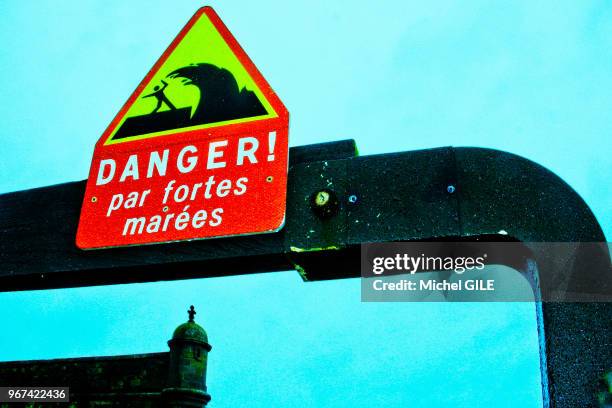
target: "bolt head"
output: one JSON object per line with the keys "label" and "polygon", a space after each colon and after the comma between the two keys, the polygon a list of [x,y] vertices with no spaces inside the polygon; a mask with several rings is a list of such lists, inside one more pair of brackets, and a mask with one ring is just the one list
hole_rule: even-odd
{"label": "bolt head", "polygon": [[321,207],[327,205],[330,199],[330,195],[328,191],[323,190],[318,192],[315,195],[315,200],[314,198],[315,205]]}
{"label": "bolt head", "polygon": [[313,193],[310,198],[310,202],[311,208],[316,215],[320,218],[324,219],[329,218],[335,215],[338,211],[339,207],[339,203],[336,194],[331,190],[327,189],[323,189]]}

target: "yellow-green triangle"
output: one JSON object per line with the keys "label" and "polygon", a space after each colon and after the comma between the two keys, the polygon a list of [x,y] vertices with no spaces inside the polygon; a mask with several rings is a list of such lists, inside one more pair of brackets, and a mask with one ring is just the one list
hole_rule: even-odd
{"label": "yellow-green triangle", "polygon": [[[155,85],[159,85],[163,79],[168,85],[164,92],[176,108],[195,107],[200,97],[198,87],[191,85],[184,85],[179,78],[167,78],[169,73],[180,67],[201,63],[211,64],[226,69],[232,73],[240,90],[244,87],[255,94],[267,112],[263,115],[223,121],[179,128],[183,131],[214,127],[226,124],[240,123],[268,118],[278,117],[276,113],[269,102],[206,14],[202,13],[198,19],[147,84],[139,93],[132,105],[117,124],[105,142],[106,145],[166,135],[176,133],[177,129],[168,130],[131,136],[114,140],[113,137],[128,118],[152,113],[156,106],[156,97],[142,98],[152,92]],[[171,109],[164,104],[157,112],[162,112]]]}

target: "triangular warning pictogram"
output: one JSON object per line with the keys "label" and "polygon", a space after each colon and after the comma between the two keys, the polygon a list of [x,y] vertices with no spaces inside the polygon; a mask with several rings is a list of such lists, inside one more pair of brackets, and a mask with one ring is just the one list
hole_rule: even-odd
{"label": "triangular warning pictogram", "polygon": [[286,115],[285,108],[211,7],[204,7],[197,12],[157,62],[104,133],[100,142],[107,145],[216,127],[275,118]]}

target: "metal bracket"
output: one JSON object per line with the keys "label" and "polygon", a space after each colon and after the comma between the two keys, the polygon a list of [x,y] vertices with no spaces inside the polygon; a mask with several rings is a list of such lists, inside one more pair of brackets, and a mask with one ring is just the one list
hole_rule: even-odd
{"label": "metal bracket", "polygon": [[[605,242],[604,234],[588,206],[568,185],[551,172],[528,160],[505,152],[478,148],[444,148],[370,156],[357,157],[353,140],[291,149],[286,224],[280,233],[152,246],[82,252],[75,247],[74,240],[85,182],[80,182],[0,195],[0,291],[6,291],[221,276],[298,269],[306,281],[359,277],[359,244],[366,242],[425,240],[514,240],[527,243],[538,242]],[[539,315],[543,324],[542,337],[547,352],[543,366],[545,403],[554,408],[596,406],[596,380],[612,363],[612,308],[610,303],[543,303]],[[600,264],[589,273],[572,276],[578,285],[610,285],[611,278],[609,253],[598,254]],[[312,209],[312,196],[323,189],[334,193],[338,206],[330,217]],[[550,280],[561,265],[533,249],[533,258],[544,284],[555,284]],[[590,259],[592,255],[577,251],[572,262],[576,264]]]}

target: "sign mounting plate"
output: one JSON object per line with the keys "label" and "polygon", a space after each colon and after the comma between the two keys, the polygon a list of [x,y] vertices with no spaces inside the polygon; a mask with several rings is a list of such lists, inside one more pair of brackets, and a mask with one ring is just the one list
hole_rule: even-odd
{"label": "sign mounting plate", "polygon": [[211,7],[198,10],[142,81],[96,144],[80,217],[76,241],[78,248],[87,249],[127,246],[262,233],[279,231],[285,218],[288,151],[288,111]]}

